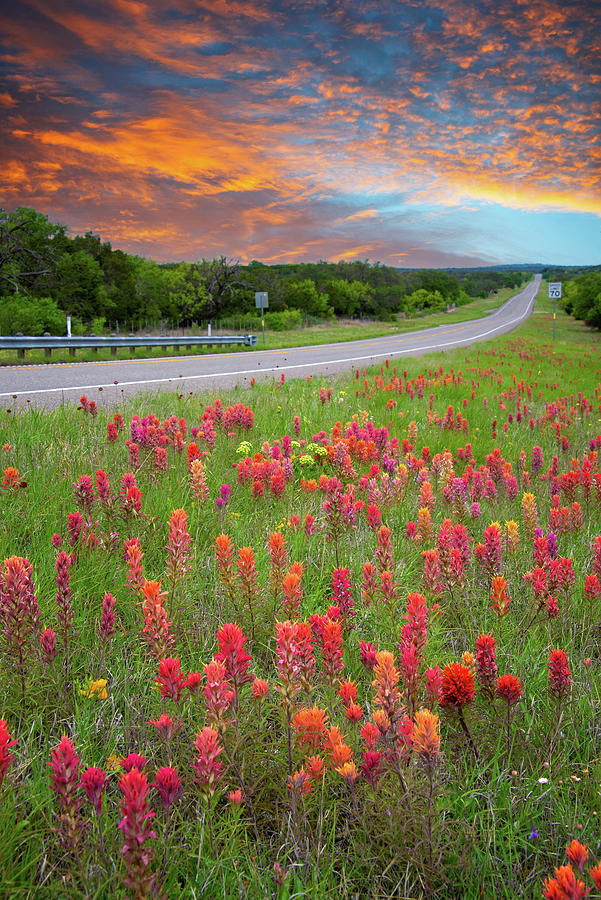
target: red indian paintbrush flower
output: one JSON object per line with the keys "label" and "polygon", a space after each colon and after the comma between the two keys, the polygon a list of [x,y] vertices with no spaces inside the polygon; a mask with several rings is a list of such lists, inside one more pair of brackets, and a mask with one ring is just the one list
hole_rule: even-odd
{"label": "red indian paintbrush flower", "polygon": [[267,694],[269,690],[269,686],[268,682],[264,679],[257,677],[253,680],[252,689],[252,696],[256,699],[262,700]]}
{"label": "red indian paintbrush flower", "polygon": [[9,652],[15,657],[17,667],[21,677],[23,697],[25,693],[25,659],[33,640],[39,629],[39,609],[32,579],[32,564],[25,558],[12,556],[5,560],[0,576],[0,624],[3,629]]}
{"label": "red indian paintbrush flower", "polygon": [[506,721],[507,737],[507,761],[509,761],[511,750],[511,708],[520,701],[523,693],[523,688],[518,678],[510,674],[504,674],[498,678],[495,690],[495,694],[507,703]]}
{"label": "red indian paintbrush flower", "polygon": [[141,589],[143,595],[142,606],[142,611],[144,618],[143,636],[147,642],[153,656],[158,659],[164,656],[168,649],[174,642],[171,632],[171,621],[167,615],[167,611],[164,604],[167,596],[166,592],[161,591],[161,581],[143,581]]}
{"label": "red indian paintbrush flower", "polygon": [[326,678],[331,685],[337,677],[344,667],[343,654],[343,649],[342,626],[340,622],[327,619],[323,626],[322,645],[322,657]]}
{"label": "red indian paintbrush flower", "polygon": [[146,723],[154,726],[159,734],[166,740],[170,740],[173,734],[184,724],[182,720],[173,721],[167,713],[163,713],[158,719],[151,719]]}
{"label": "red indian paintbrush flower", "polygon": [[492,523],[484,532],[483,541],[485,549],[483,559],[485,567],[490,579],[501,574],[503,564],[502,551],[502,540],[500,527],[498,523]]}
{"label": "red indian paintbrush flower", "polygon": [[40,640],[41,651],[45,662],[49,665],[54,661],[56,654],[56,635],[52,628],[45,628],[41,635]]}
{"label": "red indian paintbrush flower", "polygon": [[363,776],[375,792],[381,772],[381,767],[382,753],[376,750],[366,749],[363,754],[363,762],[361,766],[361,772]]}
{"label": "red indian paintbrush flower", "polygon": [[207,499],[209,495],[209,490],[206,481],[205,469],[202,460],[198,458],[195,458],[190,461],[190,480],[192,488],[192,492],[194,496],[199,503],[204,503]]}
{"label": "red indian paintbrush flower", "polygon": [[248,674],[248,668],[252,660],[251,655],[246,651],[244,644],[248,639],[236,623],[225,623],[217,633],[217,637],[220,647],[220,652],[215,655],[215,659],[223,663],[227,674],[236,688],[244,683],[252,680],[252,676]]}
{"label": "red indian paintbrush flower", "polygon": [[108,505],[110,498],[110,484],[109,479],[106,473],[103,469],[98,469],[96,472],[96,487],[99,499],[104,505]]}
{"label": "red indian paintbrush flower", "polygon": [[183,787],[176,768],[166,766],[157,770],[155,774],[155,781],[150,785],[157,790],[161,798],[162,807],[168,812],[170,807],[181,794],[183,790]]}
{"label": "red indian paintbrush flower", "polygon": [[312,681],[315,664],[311,626],[305,622],[287,622],[276,622],[276,650],[278,671],[282,685],[280,692],[286,702],[290,702],[301,689],[309,689]]}
{"label": "red indian paintbrush flower", "polygon": [[169,525],[167,569],[167,576],[173,585],[185,576],[190,569],[191,541],[187,526],[188,513],[183,509],[177,509],[172,511],[169,521]]}
{"label": "red indian paintbrush flower", "polygon": [[352,597],[352,590],[349,578],[349,570],[344,568],[337,568],[333,570],[332,581],[332,604],[339,607],[342,612],[344,626],[347,630],[352,627],[352,620],[354,617],[354,605]]}
{"label": "red indian paintbrush flower", "polygon": [[356,701],[358,696],[357,687],[354,681],[349,679],[340,682],[340,686],[338,692],[337,692],[341,699],[344,706],[348,706],[351,702]]}
{"label": "red indian paintbrush flower", "polygon": [[88,799],[92,804],[97,814],[100,815],[102,807],[102,796],[106,787],[106,777],[104,772],[100,769],[96,767],[88,767],[81,775],[80,784],[83,788]]}
{"label": "red indian paintbrush flower", "polygon": [[456,709],[461,727],[465,734],[476,759],[478,759],[478,752],[463,716],[463,706],[473,701],[475,694],[475,681],[473,673],[467,666],[457,663],[451,663],[446,666],[442,674],[442,679],[440,701],[440,706],[444,708],[450,707]]}
{"label": "red indian paintbrush flower", "polygon": [[0,719],[0,787],[4,778],[14,759],[14,754],[8,752],[11,747],[17,744],[16,739],[12,739],[5,719]]}
{"label": "red indian paintbrush flower", "polygon": [[121,809],[123,817],[119,824],[123,837],[123,847],[121,852],[125,861],[126,871],[123,882],[133,893],[136,900],[152,896],[154,889],[155,877],[149,869],[152,858],[152,848],[149,843],[157,837],[151,827],[151,821],[155,814],[148,804],[148,784],[146,775],[135,768],[122,776],[119,786],[123,794]]}
{"label": "red indian paintbrush flower", "polygon": [[223,770],[219,757],[223,751],[217,731],[207,725],[197,733],[194,744],[198,754],[192,767],[196,770],[196,778],[203,792],[207,798],[213,795]]}
{"label": "red indian paintbrush flower", "polygon": [[85,513],[89,514],[95,501],[94,489],[92,480],[90,476],[83,475],[73,485],[73,492],[75,501],[78,506],[83,509]]}
{"label": "red indian paintbrush flower", "polygon": [[504,674],[498,678],[495,690],[496,695],[507,702],[509,706],[513,706],[521,699],[523,692],[523,688],[518,678],[510,674]]}
{"label": "red indian paintbrush flower", "polygon": [[82,824],[79,813],[82,801],[78,793],[80,761],[72,742],[65,734],[58,745],[52,749],[51,761],[46,764],[52,769],[50,776],[51,790],[55,791],[59,808],[58,825],[58,830],[62,840],[71,849],[75,849],[81,836]]}
{"label": "red indian paintbrush flower", "polygon": [[345,743],[343,734],[337,726],[332,726],[326,731],[323,743],[323,747],[329,758],[330,767],[335,769],[352,759],[352,749]]}
{"label": "red indian paintbrush flower", "polygon": [[498,669],[496,659],[496,654],[495,641],[493,635],[487,634],[481,634],[476,640],[475,645],[477,668],[477,675],[478,681],[481,687],[490,694],[493,692]]}
{"label": "red indian paintbrush flower", "polygon": [[158,675],[155,681],[160,690],[162,698],[170,698],[179,703],[186,678],[184,674],[181,670],[179,658],[168,657],[161,660],[159,666]]}
{"label": "red indian paintbrush flower", "polygon": [[360,642],[360,656],[363,666],[370,671],[374,669],[377,661],[376,654],[377,656],[377,649],[375,645],[369,642]]}
{"label": "red indian paintbrush flower", "polygon": [[440,703],[441,707],[450,707],[459,708],[468,703],[474,701],[475,691],[475,686],[474,675],[467,667],[457,663],[450,663],[444,669],[442,675],[442,679]]}
{"label": "red indian paintbrush flower", "polygon": [[70,587],[70,574],[69,569],[73,562],[72,556],[64,551],[60,551],[57,557],[56,566],[56,583],[57,587],[56,600],[58,607],[58,617],[65,647],[68,642],[71,625],[74,614],[72,606],[72,593]]}
{"label": "red indian paintbrush flower", "polygon": [[211,724],[217,727],[222,727],[226,725],[225,714],[232,704],[235,695],[230,686],[225,665],[215,657],[211,662],[205,665],[204,670],[207,682],[203,691],[205,698],[208,718]]}
{"label": "red indian paintbrush flower", "polygon": [[391,529],[383,525],[378,529],[377,536],[378,548],[376,552],[376,559],[380,573],[384,571],[391,571],[393,567],[393,554],[391,538]]}
{"label": "red indian paintbrush flower", "polygon": [[114,609],[116,601],[112,594],[108,592],[104,594],[102,608],[102,617],[99,629],[99,635],[102,642],[106,643],[113,637],[115,630],[115,616]]}
{"label": "red indian paintbrush flower", "polygon": [[305,763],[305,770],[311,779],[316,782],[322,779],[325,774],[325,766],[323,758],[317,754],[306,758]]}
{"label": "red indian paintbrush flower", "polygon": [[571,672],[569,668],[567,655],[563,649],[557,649],[551,651],[548,664],[549,672],[549,689],[551,693],[561,700],[569,688],[571,683]]}
{"label": "red indian paintbrush flower", "polygon": [[136,590],[144,585],[144,580],[142,559],[144,555],[138,538],[132,538],[124,541],[124,551],[128,563],[127,586],[132,590]]}
{"label": "red indian paintbrush flower", "polygon": [[125,772],[129,772],[134,768],[141,772],[145,768],[147,761],[146,757],[134,751],[121,759],[120,763],[121,767]]}
{"label": "red indian paintbrush flower", "polygon": [[439,666],[427,668],[426,672],[426,695],[430,706],[434,706],[439,703],[442,685],[442,674]]}

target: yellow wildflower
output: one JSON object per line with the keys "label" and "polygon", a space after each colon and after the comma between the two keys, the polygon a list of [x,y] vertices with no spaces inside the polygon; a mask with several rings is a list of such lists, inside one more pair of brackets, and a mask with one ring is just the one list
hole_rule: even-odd
{"label": "yellow wildflower", "polygon": [[107,683],[107,679],[98,679],[96,680],[90,680],[88,688],[80,689],[80,693],[89,698],[94,697],[101,699],[108,699],[108,694],[106,689]]}

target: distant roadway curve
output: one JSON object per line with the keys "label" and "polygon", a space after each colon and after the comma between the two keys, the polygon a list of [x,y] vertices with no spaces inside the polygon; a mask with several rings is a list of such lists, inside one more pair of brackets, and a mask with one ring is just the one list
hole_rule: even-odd
{"label": "distant roadway curve", "polygon": [[219,389],[248,384],[251,378],[278,377],[283,373],[287,377],[305,377],[310,374],[324,376],[365,367],[384,360],[450,349],[492,339],[517,327],[531,314],[542,276],[536,275],[533,281],[496,311],[481,319],[455,324],[449,324],[419,331],[372,339],[278,350],[240,352],[153,359],[0,367],[0,406],[7,408],[28,405],[50,408],[70,402],[77,402],[83,393],[101,405],[108,405],[146,390],[165,390],[183,393],[199,390],[213,392]]}

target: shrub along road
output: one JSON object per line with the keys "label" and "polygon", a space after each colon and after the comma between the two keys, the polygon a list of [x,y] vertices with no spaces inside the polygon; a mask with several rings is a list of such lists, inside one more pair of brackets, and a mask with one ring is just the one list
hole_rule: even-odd
{"label": "shrub along road", "polygon": [[184,392],[204,390],[209,391],[246,385],[254,378],[305,377],[310,374],[325,376],[378,363],[385,359],[419,355],[490,340],[517,327],[531,315],[542,277],[537,274],[533,281],[496,311],[483,319],[376,339],[266,351],[253,351],[173,358],[9,367],[0,370],[0,405],[6,408],[28,405],[50,408],[78,400],[83,393],[98,403],[109,404],[148,390],[162,390]]}

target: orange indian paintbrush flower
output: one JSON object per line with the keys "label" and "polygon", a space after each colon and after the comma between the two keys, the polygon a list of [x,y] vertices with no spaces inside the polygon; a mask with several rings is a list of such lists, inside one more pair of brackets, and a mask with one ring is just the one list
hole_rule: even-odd
{"label": "orange indian paintbrush flower", "polygon": [[440,745],[439,722],[438,716],[427,709],[420,709],[415,716],[415,721],[411,737],[414,750],[427,765],[431,765],[436,758],[440,750]]}
{"label": "orange indian paintbrush flower", "polygon": [[374,703],[385,712],[388,717],[392,720],[400,704],[401,695],[398,685],[400,674],[395,665],[394,655],[389,651],[378,651],[376,655],[376,664],[373,671],[375,677],[372,685],[375,689]]}
{"label": "orange indian paintbrush flower", "polygon": [[310,708],[304,708],[299,710],[292,721],[292,728],[295,734],[297,744],[312,750],[316,750],[322,745],[326,732],[328,718],[327,713],[316,706]]}
{"label": "orange indian paintbrush flower", "polygon": [[571,863],[577,867],[580,873],[583,873],[588,855],[588,845],[584,845],[575,839],[566,847],[566,854]]}
{"label": "orange indian paintbrush flower", "polygon": [[555,877],[547,879],[545,881],[543,892],[544,900],[582,900],[587,896],[590,891],[583,882],[577,879],[571,865],[566,865],[555,869]]}

